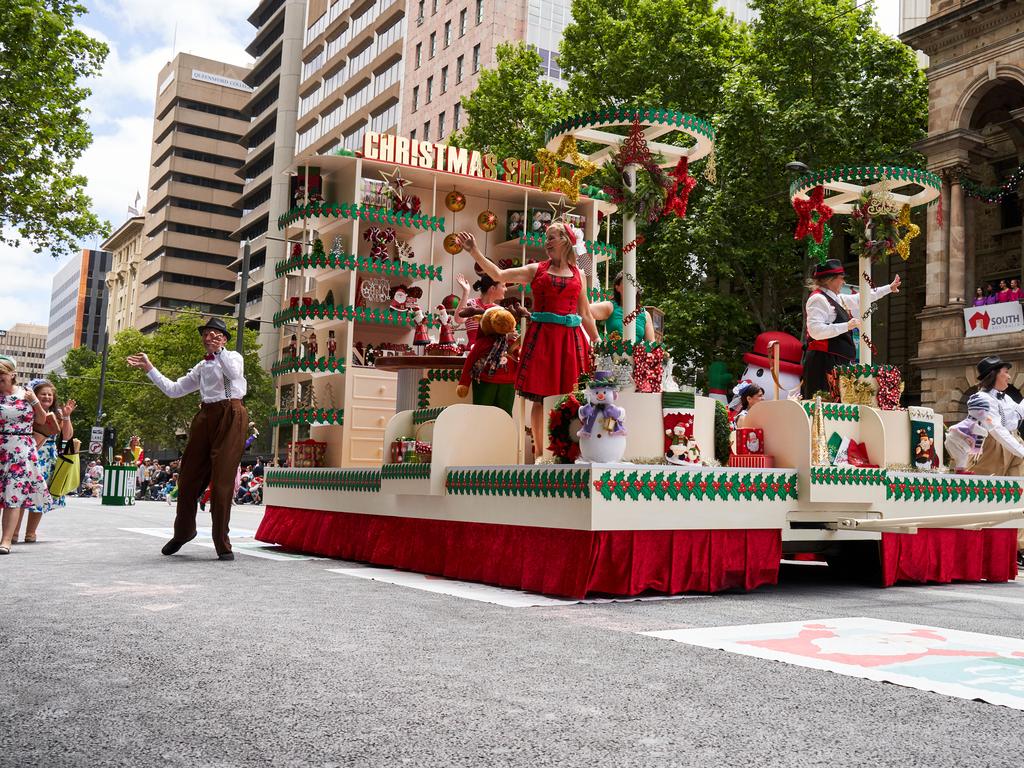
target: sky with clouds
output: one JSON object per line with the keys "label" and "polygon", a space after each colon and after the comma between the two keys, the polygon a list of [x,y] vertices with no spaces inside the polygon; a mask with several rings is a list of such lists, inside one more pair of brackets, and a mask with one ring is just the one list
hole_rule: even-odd
{"label": "sky with clouds", "polygon": [[[123,222],[138,191],[145,200],[151,147],[153,110],[158,73],[176,52],[186,52],[235,64],[252,65],[252,60],[244,50],[255,32],[246,20],[256,4],[254,0],[86,0],[87,13],[78,24],[93,36],[109,44],[110,50],[102,75],[90,83],[93,92],[87,103],[94,140],[77,165],[78,171],[89,179],[88,188],[96,212],[116,229]],[[0,245],[0,262],[3,266],[3,278],[0,282],[0,329],[18,322],[48,323],[51,277],[67,260],[57,262],[47,253],[35,254],[29,249]],[[876,0],[879,27],[892,35],[897,31],[899,0]],[[97,248],[102,240],[81,243],[83,248]]]}

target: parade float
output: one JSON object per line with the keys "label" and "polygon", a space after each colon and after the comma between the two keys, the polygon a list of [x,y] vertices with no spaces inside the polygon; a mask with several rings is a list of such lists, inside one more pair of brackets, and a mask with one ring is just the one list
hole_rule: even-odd
{"label": "parade float", "polygon": [[[942,473],[942,418],[929,409],[899,408],[898,371],[870,362],[870,324],[864,324],[862,362],[841,372],[836,402],[798,401],[785,396],[793,343],[773,336],[760,340],[745,363],[769,372],[779,396],[753,405],[734,436],[721,401],[673,386],[665,348],[635,338],[638,189],[664,178],[663,214],[684,214],[695,162],[713,179],[714,131],[706,121],[668,110],[621,107],[570,118],[552,129],[536,163],[371,133],[359,153],[316,157],[316,168],[297,169],[306,193],[279,224],[297,250],[277,270],[290,275],[288,305],[275,320],[282,329],[283,358],[277,369],[278,429],[292,466],[267,470],[266,512],[256,538],[286,548],[448,577],[571,597],[749,589],[776,582],[784,555],[810,552],[852,574],[887,585],[898,582],[1003,581],[1014,578],[1022,488],[1019,479]],[[513,266],[541,258],[546,215],[574,217],[586,236],[586,256],[580,260],[593,299],[605,295],[608,260],[621,254],[623,273],[623,338],[605,339],[596,350],[600,373],[571,396],[549,399],[544,455],[533,457],[524,438],[525,411],[473,405],[458,396],[459,344],[441,343],[439,321],[456,306],[454,274],[473,275],[473,263],[450,236],[458,230],[474,231],[488,259]],[[825,239],[827,189],[838,206],[881,202],[917,205],[930,201],[930,179],[886,173],[816,179],[794,188],[794,203],[817,246]],[[584,183],[602,162],[621,171],[622,187],[601,191]],[[623,243],[618,249],[602,238],[598,218],[623,215]],[[319,340],[331,335],[335,349],[321,358]],[[428,341],[420,355],[409,349],[417,336]],[[595,449],[595,436],[613,439]]]}

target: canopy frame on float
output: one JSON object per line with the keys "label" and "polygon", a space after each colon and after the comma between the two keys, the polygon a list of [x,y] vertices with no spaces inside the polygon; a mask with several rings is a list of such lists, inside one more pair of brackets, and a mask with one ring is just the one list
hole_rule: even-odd
{"label": "canopy frame on float", "polygon": [[[662,108],[621,106],[570,117],[552,126],[545,134],[546,146],[549,151],[555,151],[566,137],[574,137],[576,141],[600,145],[599,149],[582,156],[583,160],[599,165],[607,162],[626,137],[607,129],[639,126],[643,137],[652,155],[659,155],[664,159],[657,164],[664,168],[673,167],[684,157],[691,163],[713,154],[715,133],[711,123],[695,116]],[[623,342],[633,343],[636,339],[635,313],[637,300],[636,217],[623,210],[623,223],[622,270],[625,277],[622,288]],[[662,143],[654,140],[672,133],[684,133],[694,140],[694,144],[688,147]],[[627,164],[624,169],[624,184],[631,193],[636,191],[636,164]]]}
{"label": "canopy frame on float", "polygon": [[[908,167],[877,165],[859,165],[812,171],[796,179],[790,186],[790,199],[808,200],[812,191],[819,187],[824,189],[824,204],[837,214],[852,214],[859,208],[862,196],[866,193],[873,199],[886,199],[889,205],[899,208],[907,205],[912,209],[931,204],[939,198],[942,182],[936,174]],[[871,257],[861,252],[858,256],[858,281],[862,327],[860,335],[860,363],[868,365],[872,364],[870,302],[870,279]]]}

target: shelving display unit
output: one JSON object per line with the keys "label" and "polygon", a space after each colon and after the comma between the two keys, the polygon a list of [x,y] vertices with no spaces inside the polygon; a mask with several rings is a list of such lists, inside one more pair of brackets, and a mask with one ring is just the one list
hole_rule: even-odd
{"label": "shelving display unit", "polygon": [[[326,444],[324,467],[379,466],[384,460],[384,431],[396,408],[397,373],[377,369],[360,358],[359,348],[411,344],[413,337],[412,311],[393,310],[381,296],[398,285],[421,290],[418,306],[428,315],[429,329],[436,335],[436,308],[448,295],[462,293],[455,277],[462,272],[471,284],[477,279],[473,261],[467,252],[452,254],[445,249],[445,237],[460,230],[473,233],[486,256],[502,266],[514,266],[545,259],[543,223],[550,220],[563,196],[521,184],[412,167],[343,154],[315,157],[308,162],[317,168],[323,200],[298,206],[279,218],[279,228],[287,242],[289,257],[275,264],[276,275],[287,276],[284,309],[273,318],[281,333],[281,356],[272,370],[276,386],[275,451],[301,439],[307,430],[310,439]],[[608,213],[615,207],[597,198],[582,196],[571,212],[584,230],[589,256],[580,263],[593,297],[607,281],[607,262],[616,256],[616,248],[599,238],[598,212]],[[402,194],[420,198],[419,214],[392,212],[380,192],[397,171],[407,184]],[[365,235],[370,227],[393,229],[395,241],[387,246],[389,259],[373,259]],[[316,359],[306,357],[303,341],[311,330],[319,343]],[[462,192],[466,206],[454,212],[445,203],[452,191]],[[490,233],[481,229],[478,219],[486,211],[493,212],[497,224]],[[509,236],[509,217],[519,211],[524,227]],[[334,331],[337,348],[333,361],[327,355],[328,332]],[[297,356],[286,353],[293,333],[298,337]],[[411,250],[412,258],[398,259],[398,243]],[[323,243],[323,253],[314,253],[315,241]],[[521,287],[524,300],[528,299],[528,287]]]}

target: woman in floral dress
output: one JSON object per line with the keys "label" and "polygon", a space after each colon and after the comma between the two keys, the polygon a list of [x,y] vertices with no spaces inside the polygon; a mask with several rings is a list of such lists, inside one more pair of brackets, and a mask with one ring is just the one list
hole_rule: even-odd
{"label": "woman in floral dress", "polygon": [[46,482],[38,466],[38,456],[33,435],[33,422],[46,422],[46,415],[34,393],[17,385],[16,364],[10,357],[0,356],[0,506],[2,510],[2,531],[0,535],[0,555],[8,554],[22,509],[27,504],[41,505],[45,497]]}
{"label": "woman in floral dress", "polygon": [[[47,413],[48,426],[46,433],[59,425],[60,432],[47,436],[36,424],[34,435],[38,454],[40,470],[48,485],[54,469],[59,449],[59,443],[69,440],[74,436],[71,417],[77,404],[71,399],[62,407],[57,407],[55,387],[48,379],[33,379],[27,387],[34,392],[42,407]],[[66,503],[64,497],[53,498],[47,488],[44,501],[41,508],[27,502],[24,508],[28,518],[23,539],[24,543],[35,543],[37,539],[37,529],[44,513],[56,507],[64,507]],[[17,542],[21,524],[20,519],[12,542]]]}

